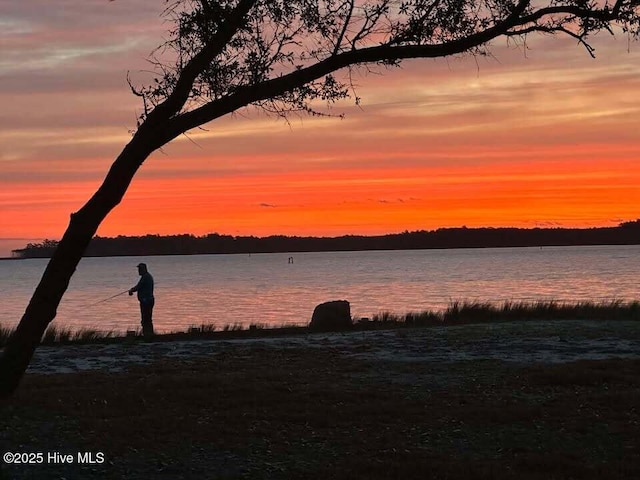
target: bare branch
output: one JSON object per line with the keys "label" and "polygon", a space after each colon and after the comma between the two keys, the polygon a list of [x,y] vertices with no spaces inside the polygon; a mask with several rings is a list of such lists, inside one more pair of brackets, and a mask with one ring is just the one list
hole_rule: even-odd
{"label": "bare branch", "polygon": [[[205,41],[205,46],[181,69],[179,77],[173,89],[165,101],[158,105],[147,117],[147,121],[152,124],[170,117],[179,112],[187,100],[196,78],[203,72],[213,59],[222,52],[235,34],[245,23],[247,14],[255,4],[257,0],[239,0],[238,5],[222,22],[215,35]],[[205,0],[201,3],[211,16],[211,4]]]}
{"label": "bare branch", "polygon": [[349,8],[346,14],[344,19],[342,28],[335,43],[335,46],[332,53],[333,56],[337,55],[340,51],[345,34],[348,28],[352,18],[355,5],[355,0],[348,0],[348,4]]}

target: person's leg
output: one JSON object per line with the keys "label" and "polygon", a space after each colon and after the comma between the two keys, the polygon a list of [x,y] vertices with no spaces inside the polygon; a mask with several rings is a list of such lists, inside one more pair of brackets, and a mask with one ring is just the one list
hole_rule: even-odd
{"label": "person's leg", "polygon": [[147,304],[141,304],[141,315],[142,319],[141,321],[144,338],[148,338],[154,335],[152,319],[152,314],[153,310],[154,302]]}

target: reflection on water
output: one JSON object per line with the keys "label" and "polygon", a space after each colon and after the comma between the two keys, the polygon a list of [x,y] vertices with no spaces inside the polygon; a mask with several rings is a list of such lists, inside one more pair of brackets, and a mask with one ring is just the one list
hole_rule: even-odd
{"label": "reflection on water", "polygon": [[[156,281],[156,304],[153,320],[158,331],[183,329],[190,325],[214,324],[221,328],[225,325],[259,323],[273,326],[308,323],[314,306],[327,300],[340,299],[350,300],[354,317],[369,316],[382,310],[397,313],[445,308],[452,300],[504,301],[509,300],[632,300],[638,298],[638,280],[640,276],[640,246],[591,246],[587,247],[569,247],[343,252],[95,258],[83,259],[61,304],[56,322],[60,325],[122,331],[138,327],[139,313],[136,298],[124,295],[99,304],[95,303],[134,285],[138,279],[136,265],[145,260]],[[0,261],[0,289],[3,301],[0,322],[3,326],[16,325],[46,264],[46,260]]]}

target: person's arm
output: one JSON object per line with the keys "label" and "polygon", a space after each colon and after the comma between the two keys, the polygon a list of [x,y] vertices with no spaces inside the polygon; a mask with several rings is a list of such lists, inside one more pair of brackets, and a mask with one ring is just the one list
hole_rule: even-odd
{"label": "person's arm", "polygon": [[134,294],[133,293],[138,291],[141,285],[142,281],[142,277],[141,277],[138,283],[133,287],[129,289],[129,294],[130,296]]}

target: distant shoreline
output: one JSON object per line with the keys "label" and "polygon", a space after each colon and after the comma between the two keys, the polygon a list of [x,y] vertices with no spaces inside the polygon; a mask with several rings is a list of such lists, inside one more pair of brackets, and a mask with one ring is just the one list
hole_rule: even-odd
{"label": "distant shoreline", "polygon": [[[286,251],[233,252],[169,253],[130,253],[132,254],[85,255],[81,258],[105,258],[138,257],[188,256],[207,255],[242,255],[285,254],[324,253],[348,252],[403,251],[426,250],[457,250],[490,249],[525,248],[538,248],[577,247],[586,247],[629,246],[640,245],[640,241],[632,243],[573,244],[531,245],[480,246],[458,247],[429,247],[407,248],[362,249],[308,250]],[[45,256],[38,257],[34,256],[32,257],[0,257],[0,261],[15,261],[39,259],[48,259],[52,257]]]}
{"label": "distant shoreline", "polygon": [[[608,243],[596,244],[590,243],[530,245],[508,245],[500,246],[434,247],[398,248],[346,249],[318,250],[296,250],[241,252],[208,252],[186,253],[175,252],[161,253],[134,253],[112,254],[86,254],[81,258],[104,258],[137,257],[187,256],[208,255],[241,255],[284,254],[323,253],[350,252],[400,251],[429,250],[461,250],[484,249],[527,248],[538,248],[575,247],[584,247],[629,246],[640,245],[640,241],[632,243]],[[47,259],[52,258],[49,256],[33,256],[29,257],[0,257],[0,261],[15,261],[39,259]]]}
{"label": "distant shoreline", "polygon": [[[201,237],[188,234],[161,236],[157,235],[105,237],[93,237],[83,257],[149,256],[168,255],[224,254],[290,253],[319,252],[410,250],[488,248],[512,248],[578,246],[640,245],[640,220],[623,223],[616,227],[584,228],[535,228],[531,229],[515,228],[447,228],[430,231],[419,231],[373,236],[308,237],[286,236],[281,235],[265,237],[220,235],[215,232]],[[50,258],[59,243],[54,240],[45,240],[40,243],[29,243],[25,248],[13,250],[14,258]]]}

